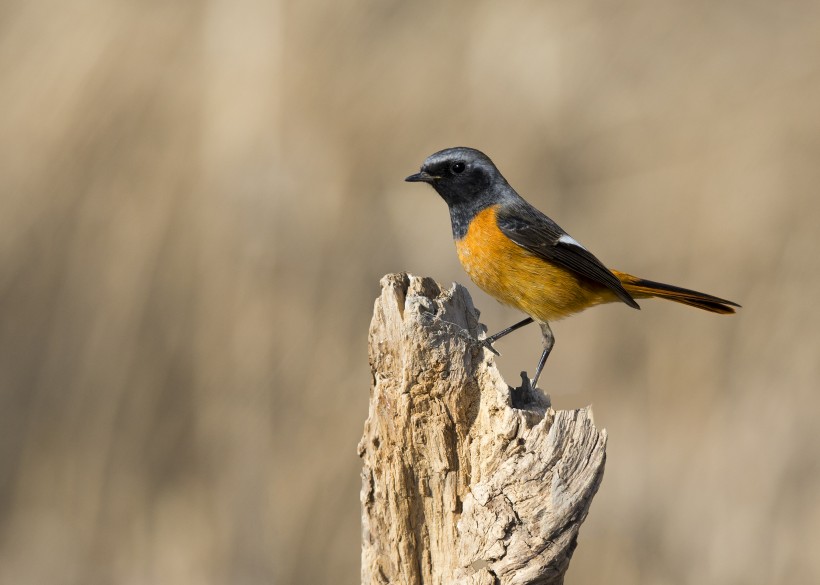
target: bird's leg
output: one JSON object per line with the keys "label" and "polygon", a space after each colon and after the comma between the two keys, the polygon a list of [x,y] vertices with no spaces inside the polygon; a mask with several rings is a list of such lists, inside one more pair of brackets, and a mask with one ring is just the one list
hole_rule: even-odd
{"label": "bird's leg", "polygon": [[493,343],[499,339],[520,328],[533,322],[534,321],[532,317],[529,317],[493,335],[486,338],[489,343]]}
{"label": "bird's leg", "polygon": [[547,359],[553,347],[555,340],[553,333],[548,323],[540,323],[543,339],[543,351],[538,363],[533,379],[531,381],[531,386],[534,390],[536,386],[541,373],[545,365]]}
{"label": "bird's leg", "polygon": [[533,318],[529,317],[499,332],[480,341],[484,346],[496,355],[500,356],[500,353],[491,345],[497,340],[520,328],[533,322]]}

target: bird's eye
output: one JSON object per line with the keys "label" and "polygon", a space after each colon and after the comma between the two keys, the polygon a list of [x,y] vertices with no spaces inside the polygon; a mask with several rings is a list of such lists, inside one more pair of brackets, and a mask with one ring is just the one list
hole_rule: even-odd
{"label": "bird's eye", "polygon": [[465,169],[466,167],[464,162],[460,161],[457,161],[459,162],[455,162],[452,166],[451,169],[454,174],[458,174],[462,173]]}

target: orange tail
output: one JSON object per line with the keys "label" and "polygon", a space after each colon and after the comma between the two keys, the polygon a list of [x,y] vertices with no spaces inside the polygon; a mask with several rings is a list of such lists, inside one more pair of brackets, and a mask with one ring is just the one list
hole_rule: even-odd
{"label": "orange tail", "polygon": [[675,286],[643,279],[624,273],[612,270],[613,274],[620,280],[624,288],[635,298],[647,298],[654,297],[666,299],[708,311],[720,314],[730,314],[735,313],[734,307],[741,307],[737,303],[699,292]]}

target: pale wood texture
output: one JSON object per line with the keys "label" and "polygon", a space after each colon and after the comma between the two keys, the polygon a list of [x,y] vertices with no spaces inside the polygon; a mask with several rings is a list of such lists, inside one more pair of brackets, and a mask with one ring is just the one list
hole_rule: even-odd
{"label": "pale wood texture", "polygon": [[604,472],[606,433],[595,428],[590,408],[555,412],[542,392],[508,387],[496,369],[492,354],[475,341],[482,327],[467,290],[458,284],[446,290],[430,279],[404,274],[385,275],[370,329],[369,346],[372,381],[369,412],[359,450],[364,463],[362,474],[362,583],[367,584],[562,584],[582,524]]}

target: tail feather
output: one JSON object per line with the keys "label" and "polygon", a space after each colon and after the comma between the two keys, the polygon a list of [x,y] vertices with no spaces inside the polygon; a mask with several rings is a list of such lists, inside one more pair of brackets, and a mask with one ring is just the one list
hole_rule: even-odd
{"label": "tail feather", "polygon": [[708,311],[720,314],[730,314],[735,313],[734,307],[741,307],[737,303],[711,295],[680,287],[643,279],[624,273],[612,270],[615,275],[619,279],[626,290],[635,298],[647,298],[654,297],[666,299]]}

